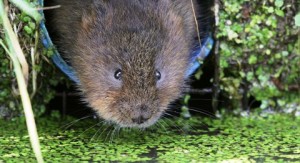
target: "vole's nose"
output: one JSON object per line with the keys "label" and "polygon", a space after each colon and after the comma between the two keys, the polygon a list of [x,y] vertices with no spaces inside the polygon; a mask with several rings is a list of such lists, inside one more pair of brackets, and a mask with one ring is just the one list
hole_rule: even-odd
{"label": "vole's nose", "polygon": [[132,120],[134,123],[141,124],[147,121],[149,118],[146,118],[142,116],[137,117],[139,118],[132,118]]}
{"label": "vole's nose", "polygon": [[147,106],[145,105],[141,105],[139,108],[138,106],[139,114],[140,112],[139,116],[132,118],[132,120],[134,123],[141,124],[145,122],[150,119],[151,115]]}

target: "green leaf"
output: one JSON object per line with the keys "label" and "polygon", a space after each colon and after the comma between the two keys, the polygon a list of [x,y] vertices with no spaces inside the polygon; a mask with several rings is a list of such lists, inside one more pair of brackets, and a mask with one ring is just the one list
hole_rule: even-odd
{"label": "green leaf", "polygon": [[252,72],[248,72],[247,75],[247,81],[252,81],[254,77],[254,73]]}
{"label": "green leaf", "polygon": [[289,52],[287,51],[282,51],[282,56],[285,57],[289,55]]}
{"label": "green leaf", "polygon": [[268,7],[267,10],[269,13],[273,13],[274,12],[274,8],[272,7]]}
{"label": "green leaf", "polygon": [[188,104],[189,101],[191,97],[188,93],[186,96],[185,94],[184,100],[184,104]]}
{"label": "green leaf", "polygon": [[283,6],[284,3],[283,0],[276,0],[275,2],[275,6],[279,8]]}
{"label": "green leaf", "polygon": [[295,25],[299,27],[300,27],[300,12],[294,17],[295,23]]}
{"label": "green leaf", "polygon": [[229,67],[229,65],[227,61],[225,60],[221,60],[220,63],[220,67],[225,68]]}
{"label": "green leaf", "polygon": [[276,15],[281,16],[279,17],[284,17],[284,12],[282,10],[276,9],[275,11]]}
{"label": "green leaf", "polygon": [[249,59],[248,60],[249,65],[250,64],[254,64],[257,63],[257,57],[255,55],[251,55]]}
{"label": "green leaf", "polygon": [[198,81],[200,79],[203,73],[203,72],[200,68],[200,71],[199,69],[195,75],[195,77]]}

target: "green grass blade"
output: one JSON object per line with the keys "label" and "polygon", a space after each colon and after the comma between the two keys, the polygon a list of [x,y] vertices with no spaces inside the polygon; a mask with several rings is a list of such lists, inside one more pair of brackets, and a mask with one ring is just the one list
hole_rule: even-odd
{"label": "green grass blade", "polygon": [[36,8],[31,7],[26,1],[20,0],[10,0],[10,2],[11,2],[17,6],[17,7],[28,15],[35,19],[38,23],[39,22],[42,20],[42,16],[41,15]]}
{"label": "green grass blade", "polygon": [[19,89],[23,106],[24,111],[26,118],[26,122],[29,135],[31,144],[37,160],[40,163],[44,162],[43,161],[42,153],[41,153],[39,140],[33,113],[31,103],[27,89],[26,82],[20,63],[19,56],[23,56],[25,58],[18,41],[17,37],[13,31],[12,27],[7,16],[7,14],[4,8],[4,4],[2,0],[0,0],[0,22],[2,25],[4,30],[5,36],[6,41],[8,45],[8,49],[1,40],[0,44],[2,45],[7,52],[7,53],[10,57],[13,63],[14,69],[16,76]]}

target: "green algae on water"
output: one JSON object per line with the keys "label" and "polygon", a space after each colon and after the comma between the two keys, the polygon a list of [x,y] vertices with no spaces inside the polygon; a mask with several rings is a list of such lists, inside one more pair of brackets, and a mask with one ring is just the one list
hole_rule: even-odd
{"label": "green algae on water", "polygon": [[[42,149],[46,162],[66,162],[70,161],[74,162],[89,161],[119,161],[123,162],[144,161],[173,162],[207,162],[223,161],[284,162],[300,162],[300,119],[286,115],[272,115],[264,118],[260,117],[245,118],[229,117],[222,119],[214,119],[194,117],[189,120],[177,119],[163,119],[159,121],[157,125],[146,130],[124,129],[120,130],[111,126],[103,125],[96,120],[86,120],[78,122],[67,129],[63,128],[63,123],[59,122],[57,118],[41,118],[37,121],[39,130]],[[0,131],[1,129],[0,142],[0,161],[16,162],[23,161],[34,162],[35,158],[31,150],[24,122],[23,120],[9,121],[10,122],[1,120]]]}

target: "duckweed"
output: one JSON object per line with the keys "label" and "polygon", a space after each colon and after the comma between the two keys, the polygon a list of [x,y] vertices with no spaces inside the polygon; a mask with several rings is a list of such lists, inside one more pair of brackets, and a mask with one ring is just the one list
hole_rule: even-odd
{"label": "duckweed", "polygon": [[[178,119],[163,119],[155,126],[145,130],[131,129],[120,129],[100,123],[96,120],[88,120],[80,121],[67,128],[62,127],[65,121],[61,121],[57,118],[42,118],[38,119],[38,127],[42,146],[42,150],[46,162],[83,162],[96,161],[105,162],[110,161],[131,162],[140,161],[145,162],[149,161],[168,162],[205,162],[228,161],[259,162],[300,162],[300,118],[295,118],[288,115],[271,115],[265,118],[259,117],[229,117],[222,119],[212,119],[208,118],[194,117],[188,120]],[[0,161],[11,162],[16,162],[23,161],[34,162],[35,159],[30,147],[24,120],[18,119],[14,121],[1,121],[0,129],[2,134],[0,137]],[[67,121],[71,121],[70,117]]]}

